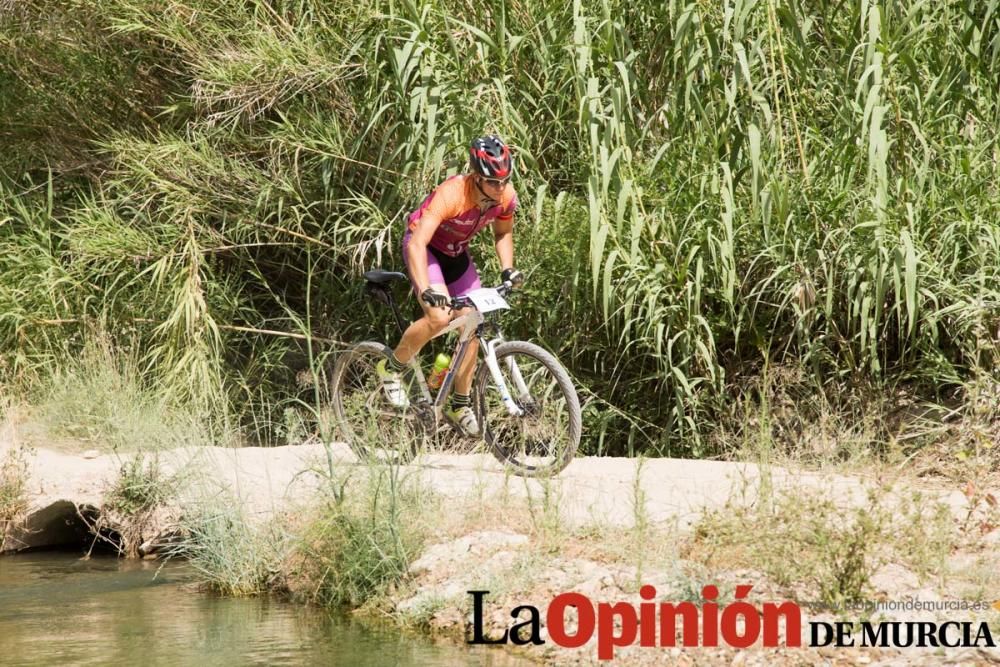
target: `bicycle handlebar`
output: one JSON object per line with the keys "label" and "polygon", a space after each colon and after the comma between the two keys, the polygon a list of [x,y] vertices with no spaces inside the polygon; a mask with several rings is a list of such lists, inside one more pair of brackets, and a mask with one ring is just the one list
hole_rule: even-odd
{"label": "bicycle handlebar", "polygon": [[[451,298],[450,307],[452,310],[456,310],[467,307],[475,308],[475,304],[466,296],[460,296]],[[495,289],[500,296],[505,297],[515,290],[512,282],[508,281],[504,281],[500,286],[487,289]]]}

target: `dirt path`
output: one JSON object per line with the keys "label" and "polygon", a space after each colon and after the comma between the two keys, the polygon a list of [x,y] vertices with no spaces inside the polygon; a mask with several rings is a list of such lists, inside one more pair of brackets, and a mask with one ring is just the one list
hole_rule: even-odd
{"label": "dirt path", "polygon": [[[685,528],[707,508],[720,508],[728,502],[753,503],[763,483],[776,493],[798,489],[817,489],[845,507],[860,506],[866,501],[866,481],[856,477],[791,471],[780,468],[729,462],[669,459],[639,459],[583,457],[575,460],[557,477],[549,481],[527,480],[507,474],[490,455],[437,454],[424,456],[405,468],[404,474],[417,474],[436,492],[450,498],[537,497],[547,492],[557,500],[562,519],[572,525],[630,526],[641,513],[643,520]],[[162,479],[176,479],[188,492],[182,498],[224,493],[243,503],[249,513],[266,516],[294,500],[307,500],[328,471],[327,450],[319,444],[268,448],[188,448],[156,454]],[[71,454],[38,448],[29,459],[27,495],[32,514],[41,512],[45,521],[53,520],[44,510],[62,503],[99,507],[120,476],[124,458],[114,454]],[[330,452],[335,476],[360,469],[355,456],[343,445],[334,445]],[[968,499],[958,489],[933,492],[958,516],[967,511]],[[31,520],[25,546],[44,545],[44,525]]]}

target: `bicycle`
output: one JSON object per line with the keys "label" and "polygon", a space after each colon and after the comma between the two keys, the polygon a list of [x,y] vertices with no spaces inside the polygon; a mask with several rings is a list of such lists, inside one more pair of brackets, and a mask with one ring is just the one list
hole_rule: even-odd
{"label": "bicycle", "polygon": [[[412,459],[428,438],[449,427],[459,430],[444,417],[444,404],[473,335],[478,338],[484,359],[476,371],[471,394],[482,438],[494,456],[515,474],[527,477],[551,476],[565,468],[575,455],[581,436],[581,410],[576,390],[566,370],[552,354],[532,342],[504,340],[496,319],[500,312],[511,308],[506,298],[514,288],[509,281],[497,287],[480,289],[450,300],[451,310],[469,307],[469,312],[452,320],[436,338],[458,330],[459,336],[452,362],[436,394],[432,396],[416,354],[402,377],[409,404],[403,408],[390,403],[374,370],[376,362],[392,353],[391,349],[379,341],[358,342],[339,355],[331,374],[332,406],[343,436],[359,458],[403,463]],[[409,281],[403,273],[379,270],[365,272],[365,294],[390,307],[400,332],[406,328],[390,289],[393,281]]]}

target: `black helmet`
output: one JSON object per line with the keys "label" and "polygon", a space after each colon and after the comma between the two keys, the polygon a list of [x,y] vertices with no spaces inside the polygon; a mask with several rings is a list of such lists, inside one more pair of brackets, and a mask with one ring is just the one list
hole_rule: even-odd
{"label": "black helmet", "polygon": [[507,145],[496,135],[489,135],[474,139],[470,146],[470,170],[484,177],[489,178],[506,179],[512,175],[512,162],[511,153]]}

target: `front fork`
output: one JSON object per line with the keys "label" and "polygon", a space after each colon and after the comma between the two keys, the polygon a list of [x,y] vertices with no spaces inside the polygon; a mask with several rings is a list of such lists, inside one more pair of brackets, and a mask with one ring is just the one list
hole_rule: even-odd
{"label": "front fork", "polygon": [[[502,339],[487,340],[480,338],[481,346],[484,351],[484,358],[507,411],[513,416],[521,416],[525,413],[512,398],[500,368],[495,349]],[[507,358],[507,364],[515,383],[516,388],[520,396],[528,396],[528,391],[521,374],[513,358]]]}

